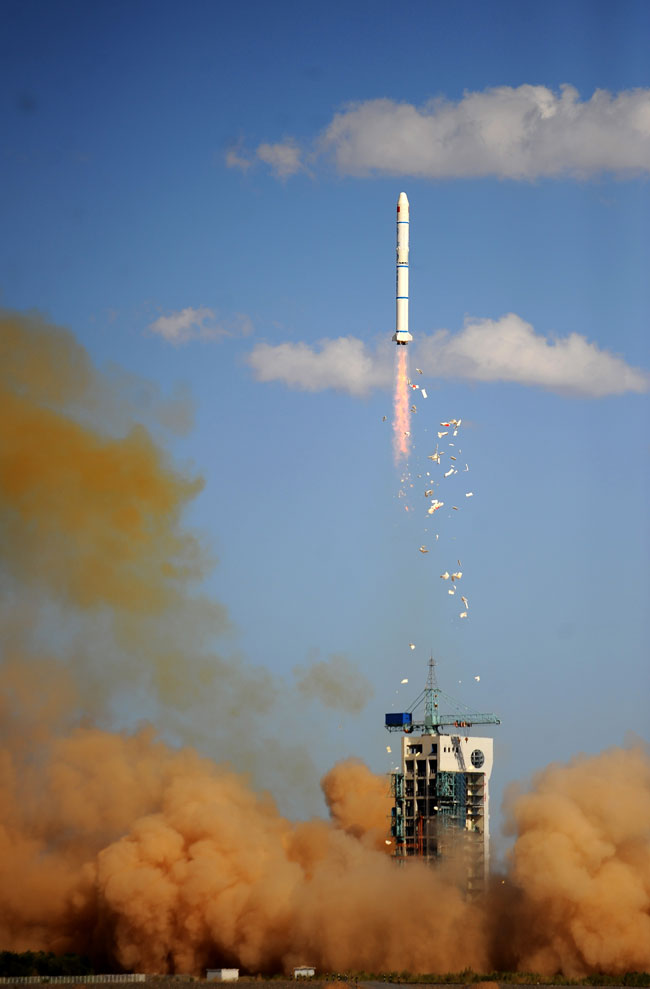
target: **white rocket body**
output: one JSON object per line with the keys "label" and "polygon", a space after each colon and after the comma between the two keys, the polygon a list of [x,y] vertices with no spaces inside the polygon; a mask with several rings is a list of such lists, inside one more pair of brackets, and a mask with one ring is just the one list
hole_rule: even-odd
{"label": "white rocket body", "polygon": [[396,331],[392,338],[398,345],[405,345],[412,341],[412,335],[408,332],[409,282],[409,265],[408,261],[409,249],[409,202],[405,193],[401,191],[397,203],[396,273]]}

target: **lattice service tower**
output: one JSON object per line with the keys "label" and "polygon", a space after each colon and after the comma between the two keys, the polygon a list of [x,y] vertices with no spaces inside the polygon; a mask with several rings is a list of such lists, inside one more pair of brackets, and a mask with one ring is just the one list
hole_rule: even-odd
{"label": "lattice service tower", "polygon": [[427,859],[447,858],[456,860],[467,877],[467,892],[478,893],[484,888],[489,864],[489,783],[493,762],[493,739],[471,735],[468,730],[477,724],[501,724],[495,714],[474,712],[464,705],[445,694],[437,685],[435,660],[431,657],[427,685],[407,712],[385,714],[385,725],[388,731],[401,733],[401,768],[391,774],[391,790],[394,800],[391,818],[391,832],[397,860],[413,855]]}

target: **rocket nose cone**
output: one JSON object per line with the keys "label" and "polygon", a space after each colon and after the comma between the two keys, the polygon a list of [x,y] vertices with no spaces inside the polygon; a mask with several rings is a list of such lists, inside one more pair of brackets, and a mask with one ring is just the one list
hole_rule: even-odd
{"label": "rocket nose cone", "polygon": [[405,192],[401,192],[399,195],[397,203],[399,204],[397,205],[408,205],[408,200],[407,196]]}

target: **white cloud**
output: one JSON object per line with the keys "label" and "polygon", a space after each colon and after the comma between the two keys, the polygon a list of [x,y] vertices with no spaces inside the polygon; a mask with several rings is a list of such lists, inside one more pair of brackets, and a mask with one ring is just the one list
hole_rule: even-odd
{"label": "white cloud", "polygon": [[467,320],[462,330],[455,335],[444,329],[424,339],[418,348],[418,361],[425,371],[433,376],[458,378],[467,380],[516,382],[525,385],[536,386],[559,393],[590,397],[649,391],[650,376],[643,370],[629,366],[622,358],[591,343],[582,335],[574,332],[563,338],[547,337],[536,333],[533,326],[511,312],[496,320]]}
{"label": "white cloud", "polygon": [[252,164],[252,161],[248,158],[244,157],[239,153],[240,149],[238,146],[227,150],[225,157],[226,165],[232,168],[238,168],[244,172],[248,170]]}
{"label": "white cloud", "polygon": [[274,345],[259,343],[248,356],[248,361],[259,381],[280,381],[292,388],[309,391],[320,391],[329,388],[344,391],[357,396],[367,395],[373,388],[389,386],[392,379],[392,364],[386,348],[383,353],[370,353],[363,342],[353,337],[343,337],[335,339],[324,339],[314,348],[303,342]]}
{"label": "white cloud", "polygon": [[272,144],[266,143],[260,144],[256,151],[257,156],[271,167],[277,176],[281,178],[286,178],[304,169],[301,159],[301,151],[297,143],[291,139],[287,141]]}
{"label": "white cloud", "polygon": [[206,307],[186,307],[185,309],[160,317],[150,324],[148,329],[153,333],[176,345],[184,344],[194,340],[216,340],[224,337],[249,336],[253,328],[250,319],[243,314],[237,314],[227,322],[218,322],[214,311]]}
{"label": "white cloud", "polygon": [[[446,330],[418,337],[413,345],[415,362],[430,377],[489,382],[510,382],[537,387],[562,394],[596,398],[630,392],[642,393],[650,390],[650,375],[641,369],[629,366],[623,358],[604,350],[576,332],[561,338],[543,336],[517,315],[510,313],[498,319],[467,320],[463,328],[455,335]],[[305,343],[258,344],[247,358],[259,381],[280,381],[292,388],[315,391],[333,388],[361,397],[374,389],[390,387],[394,378],[388,344],[371,352],[360,339],[347,337],[334,340],[322,340],[316,349]]]}
{"label": "white cloud", "polygon": [[[645,172],[650,170],[650,89],[631,89],[615,94],[597,89],[589,99],[582,100],[576,88],[564,84],[557,93],[542,85],[522,85],[518,87],[503,86],[466,94],[458,101],[436,98],[419,107],[383,98],[352,104],[336,115],[315,142],[316,154],[331,154],[341,174],[364,175],[371,173],[437,178],[493,176],[515,179],[565,176],[584,177],[603,172]],[[268,163],[281,178],[302,169],[300,147],[292,140],[277,144],[263,144],[257,150],[258,157]]]}

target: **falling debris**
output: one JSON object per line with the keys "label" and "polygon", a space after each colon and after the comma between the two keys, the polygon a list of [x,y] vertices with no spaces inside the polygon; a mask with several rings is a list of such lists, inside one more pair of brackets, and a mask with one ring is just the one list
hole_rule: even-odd
{"label": "falling debris", "polygon": [[424,493],[425,498],[431,497],[434,493],[434,489],[426,489]]}
{"label": "falling debris", "polygon": [[455,592],[455,588],[451,587],[453,588],[448,589],[448,594],[451,595],[455,595],[456,591]]}
{"label": "falling debris", "polygon": [[412,413],[416,413],[417,412],[417,408],[416,405],[412,405],[410,409],[410,410]]}
{"label": "falling debris", "polygon": [[423,374],[423,370],[419,368],[416,367],[416,372],[420,374]]}
{"label": "falling debris", "polygon": [[387,421],[387,416],[384,415],[382,418],[383,423],[384,422]]}
{"label": "falling debris", "polygon": [[444,477],[446,478],[453,474],[455,469],[451,468],[446,472],[445,471]]}
{"label": "falling debris", "polygon": [[467,492],[465,495],[466,499],[467,498],[473,497],[473,492]]}
{"label": "falling debris", "polygon": [[465,464],[464,472],[468,472],[469,470],[468,464]]}
{"label": "falling debris", "polygon": [[431,505],[427,511],[427,514],[432,515],[444,505],[444,502],[434,499]]}
{"label": "falling debris", "polygon": [[419,551],[424,554],[428,553],[428,548],[427,550],[426,546],[423,545],[419,547]]}
{"label": "falling debris", "polygon": [[468,601],[467,597],[463,596],[461,596],[461,599],[466,609],[468,606]]}
{"label": "falling debris", "polygon": [[450,459],[454,461],[456,461],[457,458],[455,456],[451,455],[450,454]]}
{"label": "falling debris", "polygon": [[440,463],[440,458],[443,454],[444,456],[444,450],[441,454],[436,447],[436,451],[432,455],[428,455],[428,459],[430,459],[435,462]]}
{"label": "falling debris", "polygon": [[468,612],[466,611],[464,611],[459,614],[460,619],[461,618],[467,618],[468,616]]}
{"label": "falling debris", "polygon": [[462,578],[462,571],[457,571],[457,572],[451,574],[452,583],[454,580],[458,580]]}
{"label": "falling debris", "polygon": [[443,427],[449,427],[451,426],[451,422],[442,422],[439,424]]}
{"label": "falling debris", "polygon": [[438,438],[441,438],[446,435],[448,431],[438,431]]}
{"label": "falling debris", "polygon": [[475,681],[479,682],[480,680],[480,675],[475,675],[474,677]]}
{"label": "falling debris", "polygon": [[446,571],[446,572],[440,575],[441,579],[446,580],[448,580],[450,576],[449,572]]}
{"label": "falling debris", "polygon": [[385,844],[387,845],[391,845],[392,843],[392,841],[388,839],[385,839]]}
{"label": "falling debris", "polygon": [[452,506],[452,508],[453,510],[458,511],[458,507],[456,506]]}
{"label": "falling debris", "polygon": [[392,750],[390,745],[389,747],[387,744],[386,749],[387,753],[391,754]]}
{"label": "falling debris", "polygon": [[421,390],[421,394],[424,399],[428,398],[426,390],[423,388]]}
{"label": "falling debris", "polygon": [[415,644],[413,643],[409,643],[409,646],[411,650],[414,650],[415,648]]}
{"label": "falling debris", "polygon": [[404,678],[401,680],[401,684],[407,684],[408,682],[408,678]]}

